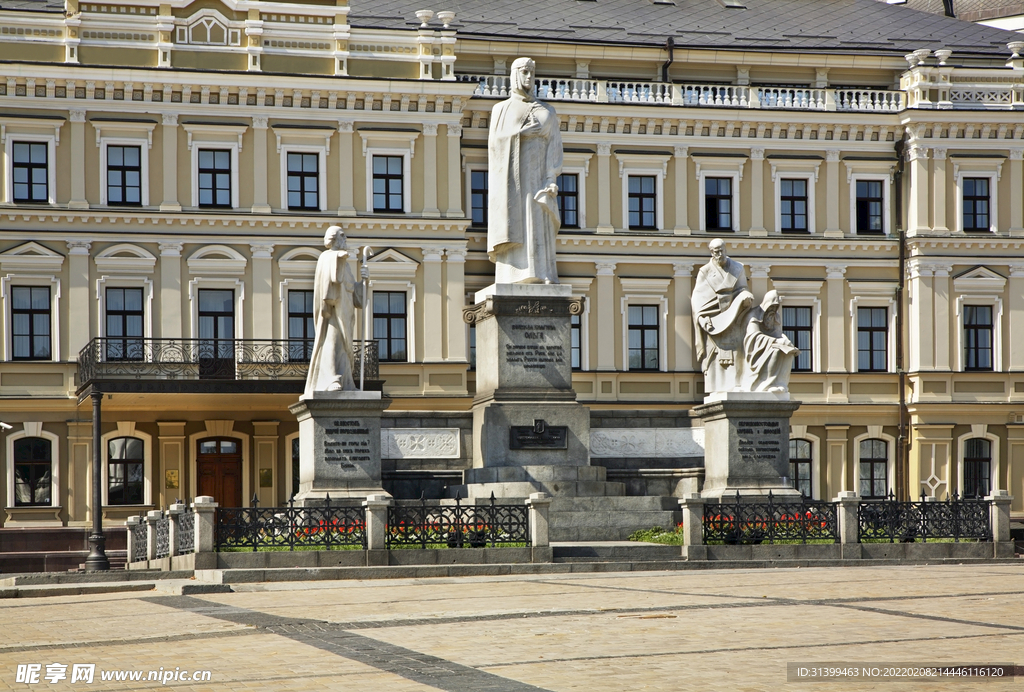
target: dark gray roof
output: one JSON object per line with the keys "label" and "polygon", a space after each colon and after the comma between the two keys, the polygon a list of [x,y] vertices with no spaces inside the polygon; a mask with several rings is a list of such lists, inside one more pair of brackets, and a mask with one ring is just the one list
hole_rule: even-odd
{"label": "dark gray roof", "polygon": [[[953,11],[955,16],[959,19],[972,22],[1024,14],[1024,0],[952,0]],[[905,5],[912,9],[940,14],[945,14],[945,8],[943,0],[907,0]]]}
{"label": "dark gray roof", "polygon": [[[950,48],[958,55],[1010,57],[1005,44],[1022,37],[1014,33],[872,0],[742,0],[747,9],[727,8],[715,0],[675,0],[674,5],[650,0],[450,0],[437,6],[457,12],[453,26],[463,38],[554,41],[559,42],[638,45],[663,44],[671,36],[678,47],[831,52],[905,53],[922,48]],[[349,21],[353,27],[388,29],[415,29],[419,23],[414,13],[423,7],[423,0],[353,0]],[[441,27],[435,18],[431,27]]]}
{"label": "dark gray roof", "polygon": [[65,9],[63,0],[0,0],[0,10],[15,11],[32,11],[58,13],[64,13]]}

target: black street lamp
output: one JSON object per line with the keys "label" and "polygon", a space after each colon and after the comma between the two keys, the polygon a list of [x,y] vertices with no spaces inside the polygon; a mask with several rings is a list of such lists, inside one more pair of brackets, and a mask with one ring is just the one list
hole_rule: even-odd
{"label": "black street lamp", "polygon": [[92,401],[93,451],[92,489],[93,493],[93,522],[92,533],[89,537],[91,551],[85,562],[85,571],[106,571],[110,570],[110,564],[105,552],[105,538],[102,525],[102,492],[101,405],[103,393],[94,389],[91,394]]}

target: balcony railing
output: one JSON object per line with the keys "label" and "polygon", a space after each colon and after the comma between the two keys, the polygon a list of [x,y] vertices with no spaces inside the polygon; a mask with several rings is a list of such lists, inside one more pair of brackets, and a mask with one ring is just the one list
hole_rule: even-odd
{"label": "balcony railing", "polygon": [[[668,105],[688,107],[718,107],[797,110],[881,112],[896,112],[906,107],[904,92],[890,90],[752,86],[674,83],[562,78],[537,78],[533,93],[543,100],[623,104]],[[457,75],[459,81],[478,84],[474,96],[482,98],[507,98],[511,84],[509,75]]]}
{"label": "balcony railing", "polygon": [[[312,341],[300,339],[265,340],[229,339],[167,339],[106,337],[93,339],[78,355],[79,381],[81,385],[100,380],[226,380],[241,381],[264,380],[305,380],[312,351]],[[362,362],[366,364],[365,380],[377,380],[379,375],[377,341],[354,341],[354,378],[358,384]]]}

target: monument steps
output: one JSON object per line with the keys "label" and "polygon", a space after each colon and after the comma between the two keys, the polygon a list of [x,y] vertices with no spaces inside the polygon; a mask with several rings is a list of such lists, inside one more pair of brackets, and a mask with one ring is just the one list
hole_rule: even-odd
{"label": "monument steps", "polygon": [[613,542],[606,544],[553,545],[553,562],[558,563],[628,562],[649,562],[680,561],[685,559],[682,554],[681,546],[631,542],[627,544]]}

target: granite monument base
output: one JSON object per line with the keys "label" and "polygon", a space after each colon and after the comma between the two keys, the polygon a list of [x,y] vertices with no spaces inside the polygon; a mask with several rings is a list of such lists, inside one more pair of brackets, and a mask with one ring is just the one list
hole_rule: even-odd
{"label": "granite monument base", "polygon": [[789,401],[771,393],[726,393],[707,398],[704,404],[692,410],[704,421],[705,451],[705,475],[702,496],[711,499],[739,497],[753,501],[765,498],[769,492],[778,500],[799,500],[801,494],[789,484],[789,420],[801,402]]}
{"label": "granite monument base", "polygon": [[380,420],[382,411],[390,405],[390,399],[383,399],[380,392],[352,391],[317,392],[311,397],[303,397],[289,409],[299,421],[300,444],[300,466],[299,489],[294,501],[300,506],[320,506],[330,496],[332,502],[360,502],[370,494],[384,494],[381,478]]}

